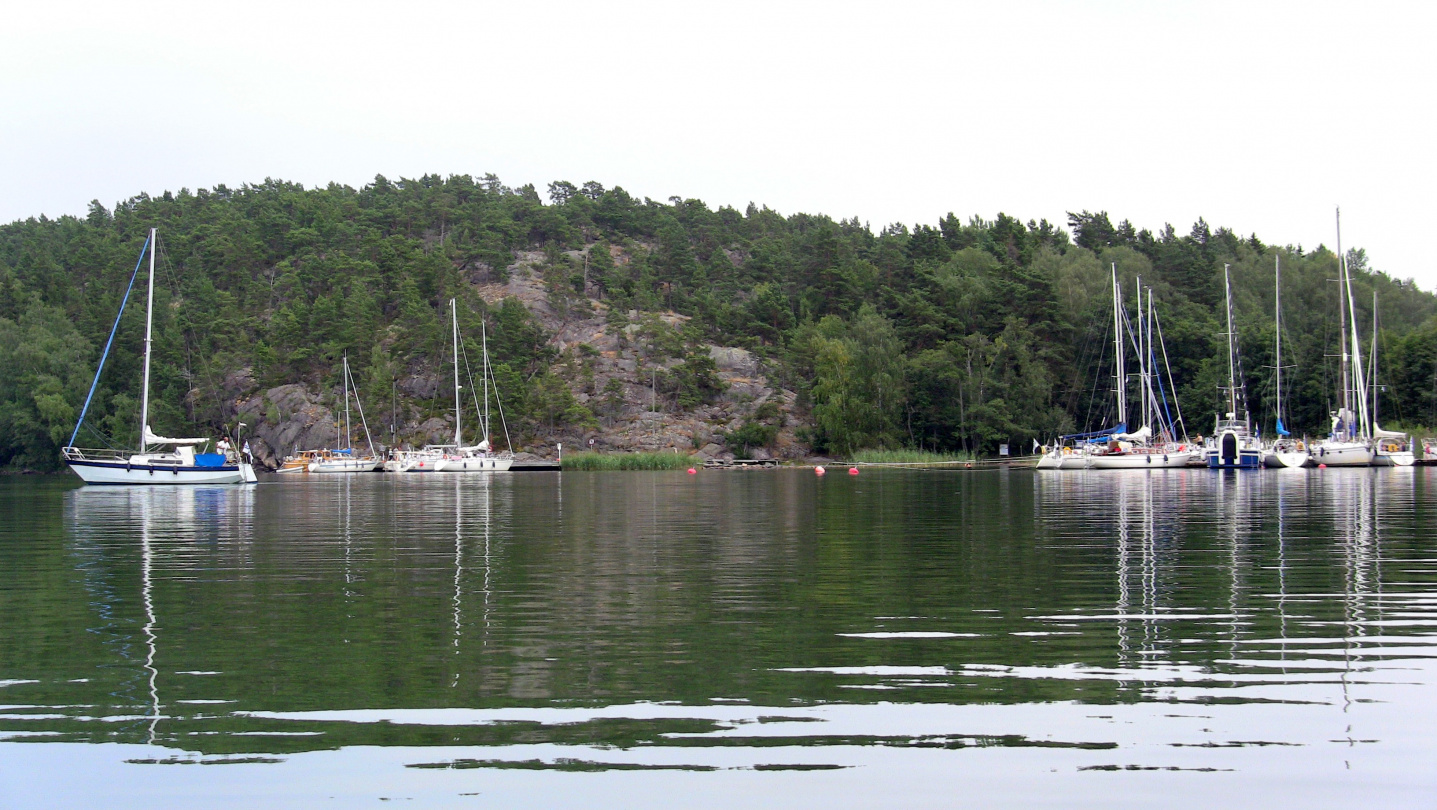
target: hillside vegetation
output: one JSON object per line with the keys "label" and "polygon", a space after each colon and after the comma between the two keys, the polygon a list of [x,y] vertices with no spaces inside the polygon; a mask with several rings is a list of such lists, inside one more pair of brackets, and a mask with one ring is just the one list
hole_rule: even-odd
{"label": "hillside vegetation", "polygon": [[[135,197],[109,210],[96,201],[85,218],[33,219],[0,227],[0,467],[54,469],[80,409],[148,228],[160,228],[152,424],[161,435],[192,435],[233,423],[241,399],[279,419],[264,392],[295,383],[324,411],[334,406],[340,358],[347,353],[378,433],[402,442],[426,439],[450,410],[448,300],[454,296],[472,363],[482,318],[515,450],[566,435],[601,436],[637,413],[685,416],[713,432],[687,430],[695,446],[711,439],[743,453],[792,438],[801,451],[848,455],[865,447],[990,454],[1003,441],[1022,448],[1066,431],[1103,427],[1112,420],[1110,264],[1128,291],[1151,285],[1189,432],[1208,431],[1227,372],[1221,272],[1230,263],[1250,409],[1265,427],[1272,423],[1273,266],[1280,258],[1283,276],[1285,395],[1295,432],[1324,430],[1337,378],[1336,255],[1325,247],[1274,246],[1200,221],[1185,232],[1140,230],[1103,213],[1077,212],[1064,227],[1006,216],[872,229],[862,222],[755,207],[712,209],[697,199],[641,200],[595,183],[509,188],[492,177],[436,177],[309,189],[283,182]],[[1371,333],[1372,292],[1379,294],[1384,422],[1437,425],[1437,297],[1369,269],[1361,249],[1349,251],[1364,342]],[[78,444],[132,443],[137,437],[144,278],[137,284]],[[738,397],[714,364],[726,346],[757,363],[753,392]],[[519,271],[539,298],[511,295]],[[597,325],[577,338],[559,335],[577,321]]]}

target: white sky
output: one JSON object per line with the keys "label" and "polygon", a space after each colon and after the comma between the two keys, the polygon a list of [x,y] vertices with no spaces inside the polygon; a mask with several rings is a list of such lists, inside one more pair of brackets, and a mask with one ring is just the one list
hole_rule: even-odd
{"label": "white sky", "polygon": [[674,194],[741,208],[749,203],[883,224],[935,223],[944,214],[1046,218],[1065,227],[1067,210],[1102,210],[1156,231],[1169,221],[1184,234],[1198,217],[1278,244],[1333,244],[1333,206],[1343,206],[1343,245],[1366,248],[1373,267],[1437,291],[1433,191],[1437,186],[1437,49],[1431,45],[1437,6],[1417,3],[1030,2],[944,3],[886,2],[578,2],[190,3],[10,3],[0,21],[0,223],[37,215],[84,214],[87,202],[276,178],[312,185],[338,182],[358,187],[375,177],[495,173],[509,185],[596,181],[662,200]]}

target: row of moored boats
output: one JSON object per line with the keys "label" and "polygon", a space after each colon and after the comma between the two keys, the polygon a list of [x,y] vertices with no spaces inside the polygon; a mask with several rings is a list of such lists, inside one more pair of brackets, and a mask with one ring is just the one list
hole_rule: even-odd
{"label": "row of moored boats", "polygon": [[[1282,396],[1280,265],[1278,270],[1275,421],[1274,436],[1267,439],[1254,430],[1246,406],[1242,371],[1233,322],[1232,291],[1225,266],[1229,383],[1224,389],[1226,411],[1218,416],[1211,437],[1187,438],[1162,342],[1161,326],[1153,308],[1150,289],[1145,298],[1139,278],[1136,311],[1126,312],[1115,264],[1112,275],[1117,420],[1114,426],[1099,431],[1061,436],[1052,445],[1043,447],[1037,468],[1052,470],[1095,469],[1141,469],[1203,466],[1215,469],[1254,469],[1267,467],[1410,466],[1420,461],[1437,461],[1437,440],[1429,439],[1419,445],[1409,434],[1381,429],[1377,417],[1376,352],[1376,302],[1374,293],[1374,340],[1369,367],[1364,370],[1346,257],[1340,259],[1341,280],[1342,394],[1328,436],[1313,440],[1292,436],[1283,423]],[[1128,430],[1128,386],[1135,381],[1138,391],[1140,428]],[[1124,367],[1128,348],[1135,351],[1138,369],[1131,373]]]}

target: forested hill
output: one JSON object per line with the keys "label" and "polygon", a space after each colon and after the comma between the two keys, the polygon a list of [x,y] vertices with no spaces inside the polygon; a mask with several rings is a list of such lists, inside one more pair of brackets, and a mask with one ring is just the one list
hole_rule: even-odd
{"label": "forested hill", "polygon": [[[347,354],[371,408],[401,442],[432,434],[449,401],[448,298],[459,298],[460,330],[476,346],[483,317],[516,449],[560,436],[627,431],[639,413],[712,421],[710,439],[736,447],[773,445],[785,429],[804,450],[842,455],[862,447],[911,447],[991,453],[1001,441],[1024,447],[1062,432],[1106,426],[1113,415],[1110,264],[1115,263],[1126,291],[1150,285],[1190,433],[1208,432],[1227,373],[1222,277],[1230,263],[1250,410],[1268,431],[1272,422],[1273,268],[1280,258],[1283,278],[1285,392],[1293,429],[1315,434],[1325,429],[1337,377],[1337,258],[1326,248],[1277,247],[1200,221],[1186,232],[1142,230],[1101,213],[1077,212],[1064,227],[1000,215],[872,230],[857,221],[759,208],[713,210],[699,200],[652,201],[592,183],[507,188],[495,177],[433,177],[311,189],[284,182],[132,198],[110,211],[96,201],[86,218],[32,219],[0,227],[0,466],[53,470],[80,409],[148,228],[160,228],[152,423],[160,434],[188,435],[234,423],[239,400],[294,383],[331,409],[340,357]],[[1372,292],[1379,294],[1383,422],[1437,426],[1437,298],[1366,267],[1363,251],[1353,249],[1354,291],[1364,342],[1371,333]],[[131,443],[136,436],[144,279],[137,285],[78,444]],[[714,366],[714,346],[748,350],[764,385],[787,396],[735,393]],[[523,302],[494,293],[521,267],[544,294]],[[603,348],[555,334],[584,317],[607,327]]]}

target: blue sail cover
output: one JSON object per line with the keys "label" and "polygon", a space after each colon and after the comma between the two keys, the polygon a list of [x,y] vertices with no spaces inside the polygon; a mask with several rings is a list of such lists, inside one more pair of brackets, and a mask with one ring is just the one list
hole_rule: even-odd
{"label": "blue sail cover", "polygon": [[1092,432],[1061,435],[1059,440],[1076,439],[1085,439],[1101,437],[1121,433],[1127,432],[1127,426],[1125,422],[1111,428],[1099,431]]}
{"label": "blue sail cover", "polygon": [[1291,436],[1290,432],[1286,429],[1280,417],[1276,421],[1276,433],[1282,436]]}

